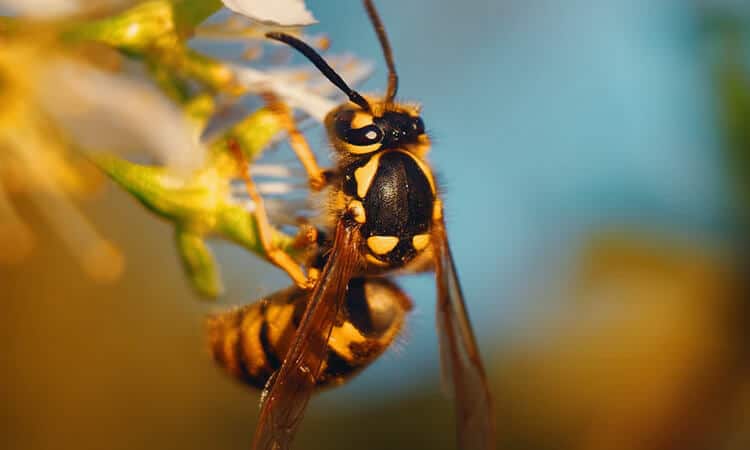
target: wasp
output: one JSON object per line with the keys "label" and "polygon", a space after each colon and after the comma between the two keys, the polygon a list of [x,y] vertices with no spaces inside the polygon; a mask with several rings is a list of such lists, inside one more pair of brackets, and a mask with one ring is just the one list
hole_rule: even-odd
{"label": "wasp", "polygon": [[[274,246],[272,230],[261,198],[246,169],[241,172],[254,204],[260,239],[268,259],[288,273],[296,286],[277,298],[230,313],[214,322],[214,352],[229,370],[257,386],[265,384],[261,411],[253,442],[254,450],[288,449],[311,396],[319,386],[347,379],[331,361],[343,355],[337,348],[341,331],[354,323],[351,315],[356,308],[372,311],[371,296],[356,292],[355,286],[378,283],[372,279],[393,273],[432,269],[435,273],[437,292],[437,314],[443,378],[455,402],[458,447],[463,450],[486,450],[494,447],[494,421],[486,375],[472,328],[446,233],[440,190],[427,160],[431,145],[418,106],[396,101],[398,78],[387,33],[371,0],[363,1],[380,43],[388,70],[388,83],[384,96],[365,96],[352,89],[313,48],[297,38],[281,32],[267,32],[266,37],[287,44],[303,55],[331,82],[348,96],[348,101],[328,113],[324,122],[334,157],[333,169],[321,169],[304,137],[295,126],[291,114],[283,114],[290,145],[305,168],[312,190],[328,189],[327,228],[309,236],[310,245],[318,247],[312,262],[302,265]],[[376,351],[347,371],[353,372],[371,362],[392,341],[387,337],[383,340],[374,339]],[[292,319],[277,319],[282,331],[272,340],[270,310],[278,306],[278,314],[291,314]],[[385,284],[385,303],[396,305],[401,292],[391,284]],[[400,327],[400,322],[392,321],[389,328]],[[238,341],[237,330],[243,330],[243,339]]]}

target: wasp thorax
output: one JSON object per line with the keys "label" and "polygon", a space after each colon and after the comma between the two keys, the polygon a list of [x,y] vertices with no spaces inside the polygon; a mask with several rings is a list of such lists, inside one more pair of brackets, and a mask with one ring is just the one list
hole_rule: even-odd
{"label": "wasp thorax", "polygon": [[369,112],[359,108],[355,109],[346,105],[330,113],[327,122],[330,136],[339,150],[357,155],[370,153],[383,149],[407,148],[420,142],[420,137],[425,134],[424,124],[421,118],[412,112],[404,111],[391,111],[387,110],[379,114]]}

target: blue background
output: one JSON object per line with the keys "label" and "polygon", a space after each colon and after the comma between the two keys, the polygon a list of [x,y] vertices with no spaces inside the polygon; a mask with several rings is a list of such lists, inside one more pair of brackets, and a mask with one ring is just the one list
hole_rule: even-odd
{"label": "blue background", "polygon": [[[498,2],[380,1],[378,7],[391,40],[400,79],[399,99],[420,101],[426,126],[435,140],[431,157],[444,188],[450,237],[475,328],[485,355],[491,353],[530,326],[529,311],[545,308],[531,299],[534,291],[590,230],[610,226],[627,226],[682,235],[691,239],[712,240],[727,226],[728,204],[710,62],[712,43],[707,38],[700,5],[683,1],[577,1],[559,2],[535,0]],[[402,344],[349,385],[319,400],[335,402],[350,395],[386,399],[412,388],[414,383],[437,382],[438,357],[434,323],[434,289],[431,275],[405,278],[402,283],[417,302]],[[310,32],[324,32],[332,39],[331,53],[350,52],[374,62],[378,70],[359,89],[365,92],[383,92],[386,80],[385,67],[376,37],[359,2],[310,1],[309,6],[320,22]],[[323,144],[323,138],[314,134],[310,141]]]}

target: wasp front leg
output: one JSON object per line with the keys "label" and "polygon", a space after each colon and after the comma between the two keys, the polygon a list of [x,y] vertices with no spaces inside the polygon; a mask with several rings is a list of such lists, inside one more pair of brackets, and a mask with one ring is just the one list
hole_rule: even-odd
{"label": "wasp front leg", "polygon": [[[316,277],[307,275],[293,258],[274,244],[273,239],[273,228],[270,223],[263,199],[260,195],[249,173],[249,165],[236,140],[229,140],[229,147],[237,161],[240,175],[244,181],[247,192],[254,204],[258,235],[265,254],[272,263],[286,272],[297,286],[303,289],[311,289],[315,285]],[[302,226],[295,242],[295,246],[302,248],[313,244],[317,239],[317,231],[314,227]]]}
{"label": "wasp front leg", "polygon": [[318,164],[314,154],[306,139],[296,126],[291,109],[276,95],[270,92],[265,92],[263,97],[269,110],[273,112],[279,119],[288,135],[290,145],[292,149],[301,163],[308,176],[310,188],[314,191],[319,191],[325,187],[328,183],[326,173]]}

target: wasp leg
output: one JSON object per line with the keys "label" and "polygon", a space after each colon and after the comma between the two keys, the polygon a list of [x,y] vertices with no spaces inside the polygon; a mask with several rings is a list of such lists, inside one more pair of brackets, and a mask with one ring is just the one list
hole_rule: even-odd
{"label": "wasp leg", "polygon": [[[311,289],[315,283],[314,277],[308,277],[301,268],[288,254],[277,247],[273,242],[273,229],[268,218],[264,202],[249,174],[249,165],[236,140],[230,140],[228,144],[238,163],[240,175],[244,181],[246,189],[255,206],[255,214],[260,242],[267,257],[272,263],[286,272],[297,286],[303,289]],[[304,246],[303,241],[316,238],[317,232],[313,233],[306,227],[302,227],[295,241],[296,245]]]}
{"label": "wasp leg", "polygon": [[328,181],[325,171],[321,169],[306,139],[296,126],[291,110],[278,96],[270,92],[265,92],[263,96],[268,108],[279,118],[288,135],[290,145],[307,173],[311,189],[315,191],[319,191],[327,185]]}
{"label": "wasp leg", "polygon": [[299,221],[298,226],[299,230],[292,244],[295,249],[302,250],[309,248],[312,244],[317,244],[320,231],[311,224],[305,221]]}

